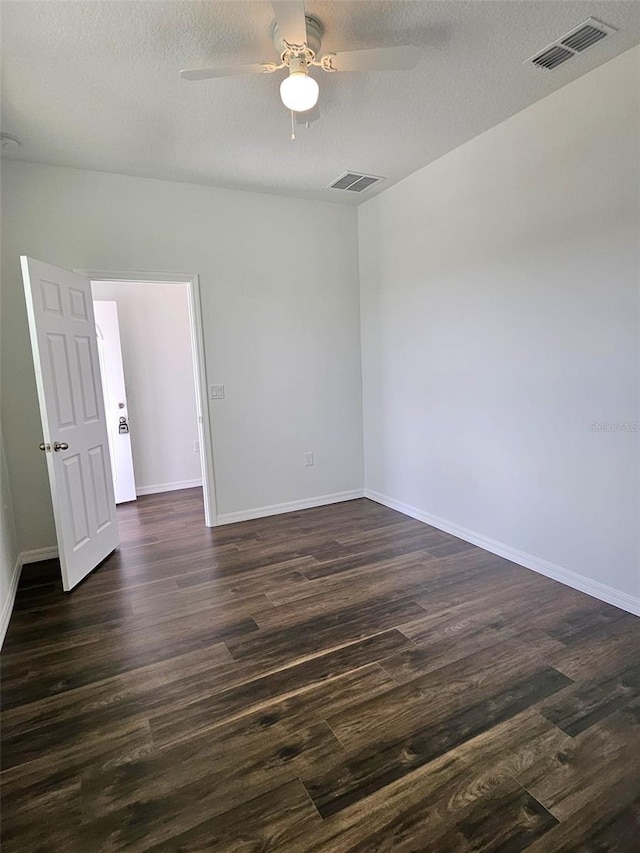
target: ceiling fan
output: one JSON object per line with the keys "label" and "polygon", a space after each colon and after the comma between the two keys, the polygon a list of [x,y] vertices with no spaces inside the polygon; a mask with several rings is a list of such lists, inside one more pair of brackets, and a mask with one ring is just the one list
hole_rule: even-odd
{"label": "ceiling fan", "polygon": [[412,45],[347,51],[321,54],[322,25],[315,18],[305,15],[304,0],[271,0],[276,20],[273,27],[273,43],[280,61],[199,69],[182,70],[179,75],[185,80],[201,80],[243,74],[269,74],[286,67],[290,70],[280,86],[280,93],[283,104],[294,113],[307,113],[300,117],[306,122],[310,110],[316,106],[319,94],[319,84],[309,74],[310,66],[317,66],[330,73],[346,71],[371,70],[412,70],[420,59],[420,51]]}

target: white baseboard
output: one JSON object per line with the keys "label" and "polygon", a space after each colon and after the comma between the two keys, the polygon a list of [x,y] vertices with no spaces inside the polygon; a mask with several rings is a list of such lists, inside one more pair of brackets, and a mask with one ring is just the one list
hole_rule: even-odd
{"label": "white baseboard", "polygon": [[18,555],[11,578],[5,601],[0,614],[0,648],[1,648],[6,634],[12,613],[21,571],[22,567],[21,555]]}
{"label": "white baseboard", "polygon": [[20,554],[21,565],[52,559],[56,559],[58,556],[58,549],[56,545],[47,547],[25,551]]}
{"label": "white baseboard", "polygon": [[136,495],[141,496],[184,489],[193,488],[202,486],[202,479],[194,479],[196,480],[178,481],[161,484],[145,486],[136,486]]}
{"label": "white baseboard", "polygon": [[55,546],[45,548],[35,549],[23,552],[18,555],[11,578],[6,598],[0,614],[0,647],[1,649],[7,631],[12,613],[22,568],[26,564],[50,559],[57,558],[59,549]]}
{"label": "white baseboard", "polygon": [[457,537],[513,562],[597,599],[615,606],[636,616],[640,616],[640,597],[635,597],[611,587],[504,544],[478,533],[372,490],[365,489],[364,496],[370,499]]}
{"label": "white baseboard", "polygon": [[217,526],[266,517],[306,509],[352,500],[364,497],[363,489],[351,490],[312,498],[272,505],[236,512],[218,515]]}

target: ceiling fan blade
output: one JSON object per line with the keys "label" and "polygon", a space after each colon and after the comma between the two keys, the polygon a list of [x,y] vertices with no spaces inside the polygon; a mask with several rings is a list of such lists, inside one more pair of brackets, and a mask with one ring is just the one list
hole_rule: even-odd
{"label": "ceiling fan blade", "polygon": [[304,112],[297,112],[295,115],[296,124],[303,125],[310,124],[318,120],[321,116],[317,103],[316,106]]}
{"label": "ceiling fan blade", "polygon": [[305,9],[303,0],[272,0],[272,5],[275,17],[280,31],[280,37],[290,44],[301,45],[307,41],[305,14]]}
{"label": "ceiling fan blade", "polygon": [[412,45],[347,51],[332,54],[328,54],[322,58],[321,64],[324,69],[330,71],[389,70],[412,70],[417,64],[421,55],[421,51]]}
{"label": "ceiling fan blade", "polygon": [[268,73],[276,69],[274,63],[257,63],[252,64],[200,69],[189,69],[180,71],[180,77],[187,80],[199,80],[230,76],[248,74]]}

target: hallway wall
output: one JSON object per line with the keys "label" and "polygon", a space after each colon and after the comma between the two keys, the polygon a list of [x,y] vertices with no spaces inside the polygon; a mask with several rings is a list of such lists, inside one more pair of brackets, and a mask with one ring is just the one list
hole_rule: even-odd
{"label": "hallway wall", "polygon": [[200,454],[194,451],[194,442],[198,440],[197,414],[191,343],[187,285],[179,284],[111,281],[91,282],[94,300],[112,300],[117,304],[127,396],[131,440],[137,493],[144,494],[202,485]]}

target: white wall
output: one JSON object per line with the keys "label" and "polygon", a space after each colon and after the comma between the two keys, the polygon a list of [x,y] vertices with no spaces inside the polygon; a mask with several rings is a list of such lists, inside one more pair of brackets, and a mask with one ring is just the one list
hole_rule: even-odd
{"label": "white wall", "polygon": [[359,221],[365,441],[365,481],[367,489],[440,520],[534,558],[612,588],[640,602],[639,511],[640,432],[592,431],[590,423],[638,422],[639,353],[640,187],[640,49],[634,49],[569,85],[401,182],[359,208]]}
{"label": "white wall", "polygon": [[0,647],[9,622],[18,579],[18,547],[13,514],[12,499],[7,472],[3,435],[0,426]]}
{"label": "white wall", "polygon": [[93,300],[112,300],[117,304],[136,485],[139,494],[160,491],[182,484],[201,484],[200,454],[193,451],[193,442],[199,440],[191,342],[187,285],[140,282],[92,282]]}
{"label": "white wall", "polygon": [[[40,165],[5,161],[2,165],[2,222],[3,352],[3,415],[19,543],[22,550],[55,543],[45,462],[37,448],[41,433],[18,257],[22,253],[67,268],[198,273],[200,277],[208,382],[226,384],[226,399],[211,404],[218,511],[223,514],[363,488],[357,234],[356,210],[338,205]],[[316,466],[303,467],[303,452],[314,451]]]}

